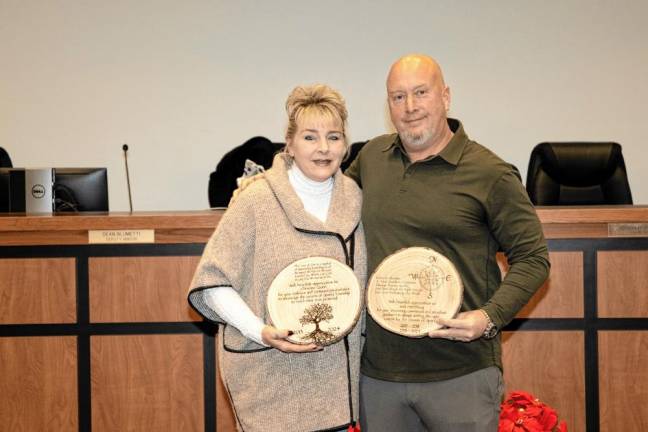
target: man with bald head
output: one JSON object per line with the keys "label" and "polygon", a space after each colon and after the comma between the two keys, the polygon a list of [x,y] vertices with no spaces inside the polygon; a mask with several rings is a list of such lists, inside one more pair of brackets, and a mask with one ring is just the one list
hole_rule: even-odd
{"label": "man with bald head", "polygon": [[[362,365],[361,392],[362,432],[391,431],[493,432],[497,430],[499,407],[503,391],[500,335],[497,331],[510,322],[546,279],[549,268],[548,254],[540,223],[514,168],[481,145],[469,139],[460,121],[447,117],[451,96],[437,61],[427,56],[415,54],[403,57],[394,63],[387,78],[387,95],[391,119],[398,133],[377,137],[365,145],[347,172],[363,189],[363,221],[367,239],[369,272],[373,272],[384,258],[403,248],[419,246],[432,248],[452,261],[460,273],[464,287],[462,309],[454,319],[439,320],[444,327],[420,339],[406,337],[384,330],[368,315]],[[508,259],[509,269],[503,281],[495,257],[498,250],[502,250]]]}

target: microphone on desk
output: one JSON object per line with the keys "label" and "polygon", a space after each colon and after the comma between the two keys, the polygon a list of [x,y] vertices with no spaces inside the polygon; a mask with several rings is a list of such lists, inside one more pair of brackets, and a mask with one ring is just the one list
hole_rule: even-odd
{"label": "microphone on desk", "polygon": [[132,214],[133,210],[131,191],[130,180],[129,176],[128,159],[127,153],[129,148],[127,144],[125,144],[121,147],[124,153],[124,157],[127,183],[129,202],[130,211]]}

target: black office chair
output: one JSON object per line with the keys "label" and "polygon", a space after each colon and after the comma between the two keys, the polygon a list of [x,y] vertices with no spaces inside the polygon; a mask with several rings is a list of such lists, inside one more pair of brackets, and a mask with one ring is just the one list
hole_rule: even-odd
{"label": "black office chair", "polygon": [[237,187],[236,179],[242,176],[245,164],[245,160],[248,159],[265,168],[270,168],[275,154],[283,149],[285,143],[274,143],[262,136],[257,136],[236,147],[224,155],[221,160],[217,165],[215,170],[210,175],[208,186],[208,197],[210,207],[227,207],[234,191]]}
{"label": "black office chair", "polygon": [[359,152],[362,148],[368,141],[361,141],[352,143],[349,149],[349,153],[347,157],[343,161],[340,166],[340,169],[344,172],[350,166],[353,161],[357,156]]}
{"label": "black office chair", "polygon": [[[271,167],[274,155],[283,150],[285,143],[274,143],[262,136],[256,136],[225,154],[217,166],[215,171],[211,173],[208,186],[209,207],[227,207],[234,191],[237,187],[236,179],[242,176],[246,158],[267,169]],[[344,171],[352,162],[367,141],[353,143],[350,148],[348,157],[342,163],[340,168]]]}
{"label": "black office chair", "polygon": [[625,164],[620,145],[612,142],[545,142],[537,145],[532,151],[528,168],[526,189],[533,204],[538,205],[590,205],[633,204]]}
{"label": "black office chair", "polygon": [[11,159],[9,155],[5,149],[1,147],[0,148],[0,168],[11,168],[13,167]]}

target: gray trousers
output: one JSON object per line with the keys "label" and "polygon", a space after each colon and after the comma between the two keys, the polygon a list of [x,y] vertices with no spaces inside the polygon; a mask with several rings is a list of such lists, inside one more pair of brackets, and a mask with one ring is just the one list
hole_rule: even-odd
{"label": "gray trousers", "polygon": [[420,432],[496,432],[498,427],[499,409],[503,394],[503,381],[501,371],[496,367],[490,367],[463,376],[443,381],[419,383],[406,383],[383,381],[361,375],[360,386],[360,419],[362,432],[393,432],[397,431]]}

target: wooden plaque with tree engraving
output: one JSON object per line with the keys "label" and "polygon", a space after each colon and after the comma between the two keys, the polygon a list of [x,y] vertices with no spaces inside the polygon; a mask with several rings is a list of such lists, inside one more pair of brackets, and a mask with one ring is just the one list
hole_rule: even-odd
{"label": "wooden plaque with tree engraving", "polygon": [[431,248],[419,247],[412,247],[397,251],[383,260],[370,278],[367,295],[368,312],[379,325],[392,332],[409,337],[425,337],[428,332],[443,327],[435,321],[439,318],[453,318],[462,306],[463,285],[458,271],[449,259]]}
{"label": "wooden plaque with tree engraving", "polygon": [[291,342],[301,344],[315,343],[323,346],[332,344],[340,340],[351,331],[359,318],[362,305],[362,293],[360,285],[352,269],[348,266],[332,258],[326,257],[308,257],[294,262],[285,268],[275,277],[268,291],[267,306],[270,319],[276,328],[291,330],[295,333],[287,338]]}

